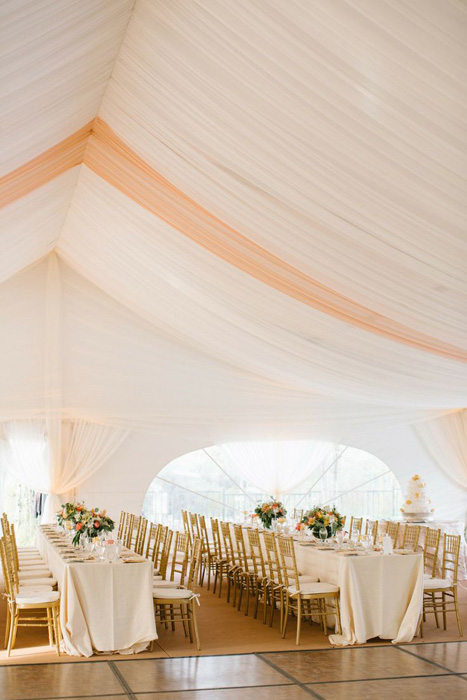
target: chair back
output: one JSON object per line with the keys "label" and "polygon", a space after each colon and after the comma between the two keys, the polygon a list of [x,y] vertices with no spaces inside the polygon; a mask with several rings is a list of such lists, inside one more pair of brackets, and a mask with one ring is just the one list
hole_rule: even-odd
{"label": "chair back", "polygon": [[421,526],[416,526],[407,524],[404,530],[402,546],[403,549],[409,549],[415,551],[418,549],[418,544],[420,536]]}
{"label": "chair back", "polygon": [[149,526],[148,536],[146,546],[145,557],[148,559],[154,560],[155,549],[157,545],[160,536],[161,524],[150,523]]}
{"label": "chair back", "polygon": [[15,593],[16,591],[11,569],[11,565],[7,551],[6,542],[5,536],[0,538],[0,555],[2,572],[4,584],[5,591],[5,595],[10,599],[14,599]]}
{"label": "chair back", "polygon": [[298,591],[300,587],[299,574],[296,559],[294,545],[292,536],[285,537],[280,537],[276,538],[278,544],[281,561],[283,583],[286,587],[295,586]]}
{"label": "chair back", "polygon": [[210,553],[212,548],[211,549],[210,543],[209,536],[206,523],[206,519],[204,515],[198,514],[198,521],[200,533],[201,533],[202,549],[203,554],[206,553]]}
{"label": "chair back", "polygon": [[351,517],[349,534],[351,538],[353,533],[353,532],[356,528],[358,531],[359,536],[361,533],[363,521],[363,517],[357,518],[353,516]]}
{"label": "chair back", "polygon": [[444,533],[443,544],[442,578],[444,579],[448,578],[452,580],[453,585],[457,585],[459,560],[460,551],[461,535],[455,535]]}
{"label": "chair back", "polygon": [[221,521],[220,526],[227,560],[236,566],[237,560],[236,551],[233,546],[232,537],[229,523]]}
{"label": "chair back", "polygon": [[182,586],[187,572],[189,556],[190,542],[188,534],[184,532],[182,533],[177,531],[175,534],[172,563],[171,578],[173,581],[173,576],[175,571],[179,572],[181,577],[180,581]]}
{"label": "chair back", "polygon": [[202,542],[200,538],[195,538],[192,545],[191,552],[190,563],[188,569],[188,573],[186,583],[189,588],[191,588],[194,582],[198,580],[199,570],[201,565],[202,551]]}
{"label": "chair back", "polygon": [[441,533],[441,529],[436,529],[426,528],[423,554],[424,556],[424,567],[426,573],[430,573],[432,578],[436,578],[436,571],[438,560],[439,545]]}
{"label": "chair back", "polygon": [[137,531],[135,543],[135,552],[138,554],[143,555],[147,529],[148,525],[148,520],[143,517],[141,517],[139,526]]}
{"label": "chair back", "polygon": [[261,543],[259,532],[257,529],[249,528],[247,532],[250,551],[250,558],[257,578],[266,579],[266,568]]}
{"label": "chair back", "polygon": [[399,535],[400,526],[400,522],[388,522],[386,528],[386,532],[391,538],[393,542],[393,546],[397,548],[397,543]]}
{"label": "chair back", "polygon": [[198,521],[198,517],[196,513],[191,513],[190,511],[189,516],[191,530],[191,534],[192,540],[196,537],[200,538],[201,540],[201,534]]}
{"label": "chair back", "polygon": [[159,573],[165,580],[167,571],[171,547],[174,532],[167,527],[166,535],[165,536],[165,540],[161,549],[160,559],[159,564]]}
{"label": "chair back", "polygon": [[211,528],[215,553],[215,555],[219,561],[224,558],[224,551],[222,547],[222,541],[220,529],[219,522],[218,520],[211,517],[210,520],[211,524]]}
{"label": "chair back", "polygon": [[120,514],[118,529],[118,533],[117,535],[118,539],[124,539],[125,527],[127,519],[129,515],[129,513],[122,511]]}
{"label": "chair back", "polygon": [[188,513],[188,511],[186,511],[182,510],[181,512],[183,525],[185,533],[187,533],[189,537],[191,543],[192,536],[190,528],[190,523]]}
{"label": "chair back", "polygon": [[154,546],[154,555],[153,559],[154,563],[154,568],[157,569],[160,564],[162,553],[166,544],[167,539],[170,531],[168,526],[161,526],[159,533],[159,537],[157,541]]}
{"label": "chair back", "polygon": [[365,533],[366,535],[370,536],[374,546],[376,544],[378,536],[378,529],[379,525],[378,521],[372,521],[368,519],[366,520]]}
{"label": "chair back", "polygon": [[239,524],[234,524],[233,526],[236,548],[237,556],[237,560],[243,571],[248,571],[249,567],[248,564],[248,560],[242,526]]}
{"label": "chair back", "polygon": [[293,511],[293,520],[297,520],[296,521],[303,519],[304,509],[300,509],[294,508]]}
{"label": "chair back", "polygon": [[283,585],[282,571],[277,546],[276,539],[273,533],[264,531],[262,532],[264,546],[268,567],[269,579],[279,585]]}

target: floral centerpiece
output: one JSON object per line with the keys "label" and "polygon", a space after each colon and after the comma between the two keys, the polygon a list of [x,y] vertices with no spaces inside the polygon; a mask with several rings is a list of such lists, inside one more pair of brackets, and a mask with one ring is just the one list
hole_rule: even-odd
{"label": "floral centerpiece", "polygon": [[67,503],[62,505],[61,509],[56,515],[59,526],[69,523],[74,532],[73,540],[72,541],[73,545],[79,545],[81,537],[85,535],[90,538],[98,537],[101,533],[110,532],[114,529],[115,525],[114,521],[106,514],[106,510],[101,511],[100,509],[96,508],[90,510],[85,507],[84,503]]}
{"label": "floral centerpiece", "polygon": [[56,513],[56,518],[59,526],[66,527],[67,523],[73,526],[77,517],[78,517],[80,513],[86,510],[83,503],[76,503],[68,502],[61,505],[61,510]]}
{"label": "floral centerpiece", "polygon": [[254,512],[256,516],[258,516],[265,528],[270,529],[277,520],[278,519],[286,516],[287,511],[282,503],[276,500],[262,503],[256,507]]}
{"label": "floral centerpiece", "polygon": [[335,507],[325,506],[321,507],[315,506],[310,510],[306,511],[296,527],[297,530],[301,530],[303,524],[306,528],[310,529],[315,536],[319,536],[319,532],[321,528],[325,527],[329,537],[335,534],[337,531],[342,529],[344,520]]}

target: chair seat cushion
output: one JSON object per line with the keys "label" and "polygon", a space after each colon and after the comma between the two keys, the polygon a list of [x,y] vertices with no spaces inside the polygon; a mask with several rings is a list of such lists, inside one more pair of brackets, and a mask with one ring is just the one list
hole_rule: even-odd
{"label": "chair seat cushion", "polygon": [[184,589],[168,588],[163,588],[159,589],[153,589],[153,599],[189,599],[193,596],[193,592],[189,590]]}
{"label": "chair seat cushion", "polygon": [[156,574],[153,576],[153,580],[155,581],[159,581],[163,580],[163,579],[162,575]]}
{"label": "chair seat cushion", "polygon": [[41,561],[37,562],[38,563],[24,565],[20,562],[19,566],[19,570],[22,571],[32,571],[34,570],[46,568],[47,566],[46,562],[45,561],[39,562]]}
{"label": "chair seat cushion", "polygon": [[19,585],[21,589],[25,587],[34,586],[40,586],[45,585],[49,587],[53,587],[53,586],[57,585],[57,579],[52,577],[39,577],[35,578],[24,579],[19,581]]}
{"label": "chair seat cushion", "polygon": [[316,594],[320,594],[335,593],[339,591],[339,587],[335,585],[329,583],[323,582],[305,583],[298,589],[294,586],[292,586],[287,589],[290,595],[294,595],[300,592],[301,594],[305,595]]}
{"label": "chair seat cushion", "polygon": [[19,580],[25,580],[33,578],[51,577],[51,572],[46,569],[38,569],[38,570],[23,572],[19,571],[18,576]]}
{"label": "chair seat cushion", "polygon": [[176,582],[172,581],[168,581],[160,580],[161,581],[157,581],[153,582],[153,592],[161,588],[176,588],[177,586]]}
{"label": "chair seat cushion", "polygon": [[425,590],[444,589],[451,588],[453,585],[452,581],[448,579],[443,579],[432,578],[428,579],[424,579],[423,584]]}
{"label": "chair seat cushion", "polygon": [[34,585],[21,587],[17,595],[18,596],[22,597],[31,595],[35,595],[37,593],[41,593],[46,592],[44,593],[52,592],[53,589],[51,585],[34,584]]}
{"label": "chair seat cushion", "polygon": [[299,575],[299,579],[300,585],[301,585],[305,583],[313,583],[318,582],[319,578],[311,575]]}
{"label": "chair seat cushion", "polygon": [[21,592],[21,594],[16,596],[16,603],[20,605],[23,604],[34,605],[34,604],[38,605],[44,603],[50,603],[58,601],[60,597],[60,593],[57,591],[53,591],[49,592],[46,591],[42,592],[38,592],[25,595]]}

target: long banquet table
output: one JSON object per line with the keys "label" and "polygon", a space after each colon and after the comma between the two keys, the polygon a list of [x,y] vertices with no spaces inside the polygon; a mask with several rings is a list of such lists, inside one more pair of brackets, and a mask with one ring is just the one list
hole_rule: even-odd
{"label": "long banquet table", "polygon": [[115,653],[128,654],[143,651],[153,639],[157,639],[153,605],[152,589],[153,563],[140,557],[137,563],[124,563],[122,559],[111,563],[94,560],[80,562],[70,560],[62,540],[49,538],[49,530],[38,528],[37,545],[42,556],[56,579],[61,593],[61,627],[64,643],[64,651],[68,654],[89,657],[96,653]]}
{"label": "long banquet table", "polygon": [[330,549],[325,549],[295,540],[297,562],[301,573],[316,576],[321,580],[340,586],[340,596],[342,634],[332,634],[329,638],[334,645],[347,645],[357,643],[363,643],[372,638],[390,639],[394,643],[410,642],[417,631],[422,609],[424,564],[421,553],[383,555],[378,552],[352,554]]}

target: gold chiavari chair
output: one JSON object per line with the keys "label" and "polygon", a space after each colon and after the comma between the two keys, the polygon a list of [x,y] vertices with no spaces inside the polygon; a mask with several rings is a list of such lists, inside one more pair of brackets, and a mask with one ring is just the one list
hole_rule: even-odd
{"label": "gold chiavari chair", "polygon": [[190,524],[189,516],[187,511],[182,510],[181,512],[183,525],[185,533],[187,533],[188,536],[191,544],[192,539],[192,535],[191,531]]}
{"label": "gold chiavari chair", "polygon": [[361,533],[363,521],[363,517],[357,518],[351,515],[349,534],[350,538],[355,529],[358,530],[358,534],[360,535]]}
{"label": "gold chiavari chair", "polygon": [[[327,617],[335,614],[337,621],[338,633],[341,633],[340,609],[339,600],[339,587],[323,581],[319,582],[302,583],[299,576],[292,537],[278,537],[278,542],[281,559],[284,584],[285,607],[282,624],[282,635],[284,639],[286,635],[289,612],[293,612],[297,619],[296,644],[300,643],[301,622],[302,618],[317,616],[321,620],[325,635],[327,635]],[[327,608],[331,602],[332,606]]]}
{"label": "gold chiavari chair", "polygon": [[[235,607],[236,603],[237,585],[237,572],[241,567],[237,557],[237,553],[233,545],[231,530],[229,522],[222,522],[221,520],[220,525],[227,562],[226,579],[227,577],[227,603],[230,603],[230,593],[233,586],[234,591],[233,600],[233,606]],[[219,584],[222,585],[222,578]]]}
{"label": "gold chiavari chair", "polygon": [[[15,554],[18,564],[27,565],[37,563],[45,563],[42,558],[38,549],[34,547],[24,547],[18,548],[16,544],[16,538],[15,541],[15,546],[16,552]],[[2,532],[5,537],[10,537],[13,531],[13,537],[14,535],[14,525],[10,523],[7,514],[4,512],[1,518]]]}
{"label": "gold chiavari chair", "polygon": [[199,526],[198,517],[196,513],[191,513],[190,511],[189,516],[192,541],[197,536],[200,540],[201,538],[201,532]]}
{"label": "gold chiavari chair", "polygon": [[124,539],[126,522],[128,517],[129,517],[129,513],[122,511],[121,511],[119,520],[118,529],[118,533],[117,535],[118,539]]}
{"label": "gold chiavari chair", "polygon": [[150,559],[154,561],[155,554],[155,550],[158,544],[162,525],[158,524],[150,523],[148,532],[148,536],[146,545],[145,558]]}
{"label": "gold chiavari chair", "polygon": [[258,579],[254,567],[250,558],[247,553],[242,526],[239,524],[234,524],[233,527],[236,546],[237,558],[239,566],[237,570],[237,584],[240,590],[237,610],[241,610],[243,591],[246,593],[246,606],[245,615],[248,615],[249,607],[250,595],[257,596],[258,590]]}
{"label": "gold chiavari chair", "polygon": [[11,553],[7,552],[6,537],[1,537],[0,542],[0,556],[3,575],[8,609],[7,616],[7,656],[9,657],[12,649],[15,645],[18,627],[47,627],[50,645],[56,647],[56,652],[60,657],[60,641],[61,637],[59,617],[60,607],[60,592],[51,590],[46,586],[31,587],[20,589],[13,573]]}
{"label": "gold chiavari chair", "polygon": [[202,586],[204,582],[204,577],[207,570],[208,575],[207,590],[210,590],[211,571],[215,573],[216,563],[216,552],[214,542],[209,539],[209,536],[206,523],[206,519],[204,515],[198,514],[198,521],[201,535],[202,547],[202,563],[200,567],[200,585]]}
{"label": "gold chiavari chair", "polygon": [[411,525],[406,524],[404,531],[402,545],[402,549],[417,551],[420,537],[421,526],[417,526]]}
{"label": "gold chiavari chair", "polygon": [[128,512],[125,522],[123,532],[123,538],[122,536],[124,546],[128,549],[131,549],[132,536],[134,523],[136,516]]}
{"label": "gold chiavari chair", "polygon": [[[182,622],[186,636],[187,630],[191,644],[195,638],[198,651],[201,649],[195,611],[196,609],[195,603],[198,604],[199,595],[188,589],[173,586],[172,588],[162,587],[156,585],[153,589],[153,595],[154,607],[156,616],[160,618],[164,624],[171,623],[173,630],[176,622]],[[195,538],[193,542],[189,569],[187,581],[188,585],[192,584],[199,574],[199,568],[201,563],[202,543],[200,538]],[[188,540],[187,532],[183,536]]]}
{"label": "gold chiavari chair", "polygon": [[146,536],[148,524],[148,520],[143,517],[141,517],[139,525],[136,536],[134,550],[138,554],[143,555]]}
{"label": "gold chiavari chair", "polygon": [[[157,573],[154,577],[154,580],[161,579],[163,580],[166,579],[167,571],[169,563],[171,547],[174,534],[172,530],[167,527],[165,533],[163,532],[161,536],[161,544],[160,555],[158,565]],[[162,535],[164,535],[164,539],[162,539]]]}
{"label": "gold chiavari chair", "polygon": [[128,548],[135,551],[142,522],[143,519],[142,516],[137,516],[133,515],[132,517],[130,531],[128,541],[129,541]]}
{"label": "gold chiavari chair", "polygon": [[443,615],[443,629],[447,630],[447,622],[446,617],[448,613],[455,613],[456,617],[459,635],[463,636],[462,622],[460,617],[457,593],[459,559],[461,539],[461,535],[452,535],[445,533],[443,539],[442,578],[430,578],[424,579],[423,616],[420,627],[421,636],[423,637],[423,622],[428,614],[434,614],[436,620],[439,613]]}
{"label": "gold chiavari chair", "polygon": [[219,523],[218,519],[210,518],[215,554],[215,573],[213,589],[213,594],[216,593],[217,582],[219,581],[219,591],[218,596],[221,597],[223,577],[227,577],[228,573],[229,563],[224,551],[223,546]]}
{"label": "gold chiavari chair", "polygon": [[282,576],[282,571],[277,546],[276,539],[273,533],[263,531],[262,535],[268,570],[268,576],[265,591],[266,604],[271,605],[271,613],[269,626],[272,627],[273,623],[275,608],[279,607],[281,618],[280,629],[282,629],[283,601],[283,590],[284,584]]}
{"label": "gold chiavari chair", "polygon": [[378,529],[379,525],[378,521],[372,521],[367,518],[365,528],[365,535],[370,536],[374,546],[377,542],[378,536]]}
{"label": "gold chiavari chair", "polygon": [[302,519],[303,518],[304,510],[305,509],[300,509],[294,508],[292,517],[294,521],[298,521]]}
{"label": "gold chiavari chair", "polygon": [[399,536],[400,526],[400,522],[390,522],[392,521],[388,522],[387,521],[386,532],[391,538],[395,549],[397,546]]}
{"label": "gold chiavari chair", "polygon": [[175,573],[180,573],[181,581],[183,583],[187,570],[189,558],[189,550],[190,542],[187,534],[185,533],[176,532],[175,537],[171,568],[170,579],[172,582],[174,581]]}
{"label": "gold chiavari chair", "polygon": [[441,534],[441,529],[426,528],[425,535],[425,539],[423,552],[424,560],[425,578],[435,578],[438,562],[439,545]]}
{"label": "gold chiavari chair", "polygon": [[266,590],[268,578],[267,579],[266,567],[263,554],[259,532],[257,529],[249,528],[247,531],[250,553],[251,562],[256,578],[255,603],[254,619],[257,618],[259,604],[262,599],[263,603],[263,624],[266,623],[267,608],[266,599]]}

